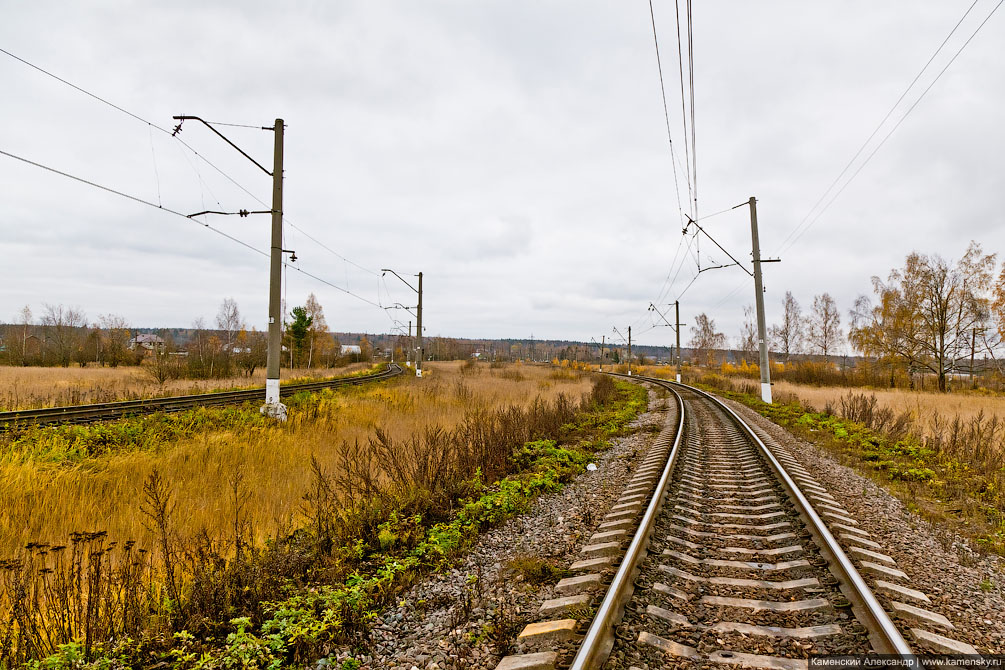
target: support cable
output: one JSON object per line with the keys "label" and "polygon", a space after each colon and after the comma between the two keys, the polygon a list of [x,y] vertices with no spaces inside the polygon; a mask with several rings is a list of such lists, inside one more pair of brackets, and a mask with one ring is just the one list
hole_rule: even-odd
{"label": "support cable", "polygon": [[694,78],[693,47],[693,36],[692,5],[691,0],[687,0],[687,29],[689,72],[690,117],[691,135],[691,150],[693,189],[693,218],[698,219],[698,204],[696,144],[695,103]]}
{"label": "support cable", "polygon": [[[21,63],[89,97],[118,111],[148,126],[151,130],[155,129],[171,137],[208,165],[237,188],[263,206],[270,206],[203,155],[175,133],[65,79],[4,49],[0,48],[0,52]],[[376,275],[377,273],[358,264],[341,255],[297,226],[284,215],[284,222],[295,228],[309,239],[345,262],[366,272]],[[247,128],[259,130],[264,128],[260,126],[246,124],[215,122],[203,122],[214,125]],[[202,179],[200,174],[198,179],[204,187],[208,188]],[[160,188],[158,180],[158,198]]]}
{"label": "support cable", "polygon": [[791,247],[816,222],[850,184],[917,106],[1001,6],[1005,0],[1000,0],[938,74],[852,174],[817,214],[810,219],[813,212],[844,175],[866,147],[931,63],[973,8],[977,1],[975,0],[933,54],[928,61],[873,132],[802,220],[783,241],[782,252]]}
{"label": "support cable", "polygon": [[[249,250],[262,256],[268,258],[269,254],[228,233],[205,222],[196,220],[181,212],[100,184],[89,180],[0,149],[0,154],[16,160],[95,188],[153,208],[166,212],[195,223],[216,233],[221,236],[242,246]],[[284,266],[288,266],[306,276],[376,307],[381,307],[377,303],[300,268],[294,265],[289,265],[284,261]]]}
{"label": "support cable", "polygon": [[[685,141],[685,159],[687,170],[689,202],[692,198],[693,191],[692,184],[690,150],[688,147],[688,139],[687,116],[685,106],[685,99],[682,44],[681,37],[679,0],[675,0],[675,13],[677,32],[678,60],[682,116],[682,124]],[[692,216],[696,216],[696,212],[691,211]]]}
{"label": "support cable", "polygon": [[649,4],[654,41],[657,60],[661,93],[665,118],[668,141],[671,155],[671,160],[673,172],[675,189],[675,194],[677,201],[680,220],[683,224],[683,216],[677,172],[676,160],[674,152],[666,95],[659,48],[657,32],[654,15],[652,0],[649,0]]}

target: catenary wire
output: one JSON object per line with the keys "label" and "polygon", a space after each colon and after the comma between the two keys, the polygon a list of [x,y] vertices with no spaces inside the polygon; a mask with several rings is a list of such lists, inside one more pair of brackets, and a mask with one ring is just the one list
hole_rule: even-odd
{"label": "catenary wire", "polygon": [[[808,219],[809,213],[803,220],[797,228],[792,231],[786,239],[788,242],[781,247],[781,252],[785,251],[798,241],[816,222],[850,184],[881,148],[924,98],[927,94],[975,37],[983,27],[997,11],[1001,6],[1005,0],[1000,0],[973,32],[970,36],[956,52],[938,74],[922,92],[915,101],[899,119],[890,130],[844,183],[841,187],[817,213],[812,219]],[[951,33],[955,32],[958,23]],[[938,49],[941,50],[942,44]],[[935,55],[931,56],[934,60]],[[950,38],[947,36],[946,41]],[[970,9],[966,11],[969,13]],[[834,186],[832,185],[828,190]]]}
{"label": "catenary wire", "polygon": [[688,182],[689,206],[689,210],[694,218],[695,214],[690,205],[693,191],[692,186],[691,167],[690,150],[688,144],[688,133],[684,83],[682,42],[680,24],[680,17],[679,0],[675,0],[675,12],[677,40],[680,89],[681,97],[682,121],[682,125],[685,142],[685,154],[686,170]]}
{"label": "catenary wire", "polygon": [[[0,154],[24,163],[124,198],[180,217],[210,230],[258,254],[268,258],[270,254],[255,247],[207,223],[195,220],[181,212],[100,184],[58,169],[0,149]],[[290,267],[304,275],[376,307],[381,306],[366,298],[315,275],[296,266],[290,265]]]}
{"label": "catenary wire", "polygon": [[693,218],[698,219],[698,205],[696,131],[695,107],[694,72],[692,5],[691,0],[687,0],[687,29],[689,72],[690,121],[691,135],[691,150],[693,190]]}
{"label": "catenary wire", "polygon": [[796,234],[802,225],[820,205],[848,171],[893,113],[937,56],[971,11],[980,0],[974,1],[910,83],[904,90],[882,119],[837,176],[825,190],[796,227],[782,241],[782,245]]}
{"label": "catenary wire", "polygon": [[680,221],[683,223],[683,216],[680,198],[680,193],[677,172],[676,161],[672,138],[666,95],[660,54],[652,0],[649,0],[649,4],[658,69],[661,94],[664,111],[668,141],[671,155],[671,161],[674,179],[675,191]]}
{"label": "catenary wire", "polygon": [[[263,206],[269,205],[186,142],[171,131],[128,110],[61,77],[4,49],[0,48],[0,52],[45,75],[132,118],[171,137],[212,168],[237,188]],[[314,242],[343,261],[371,274],[378,274],[356,263],[336,252],[297,226],[284,215],[284,220]],[[207,122],[216,125],[251,128],[260,130],[264,127],[245,124],[214,122]],[[199,180],[202,185],[208,189],[200,174]],[[211,193],[214,199],[219,203],[218,199]]]}

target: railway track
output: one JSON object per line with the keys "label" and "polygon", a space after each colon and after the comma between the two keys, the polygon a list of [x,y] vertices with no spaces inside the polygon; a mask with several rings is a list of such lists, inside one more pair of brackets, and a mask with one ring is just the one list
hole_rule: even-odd
{"label": "railway track", "polygon": [[[0,412],[0,432],[21,425],[38,424],[42,425],[71,423],[78,424],[160,412],[176,412],[199,407],[233,405],[260,400],[264,393],[264,386],[259,388],[191,395],[38,409]],[[386,370],[366,376],[338,378],[287,385],[280,387],[280,397],[284,398],[299,393],[356,385],[385,380],[400,374],[403,370],[396,364],[390,363]]]}
{"label": "railway track", "polygon": [[[977,654],[974,648],[930,630],[953,628],[946,618],[924,608],[928,597],[908,587],[906,576],[832,496],[784,448],[766,445],[738,415],[715,398],[696,389],[656,379],[641,378],[670,390],[673,405],[665,426],[623,494],[570,569],[575,575],[556,584],[556,598],[544,602],[536,622],[527,626],[517,640],[520,653],[502,659],[496,670],[655,670],[661,668],[763,668],[773,670],[804,670],[813,656],[891,654],[900,657],[905,667],[922,667],[905,635],[908,629],[922,652]],[[895,624],[888,612],[893,611],[901,625]]]}

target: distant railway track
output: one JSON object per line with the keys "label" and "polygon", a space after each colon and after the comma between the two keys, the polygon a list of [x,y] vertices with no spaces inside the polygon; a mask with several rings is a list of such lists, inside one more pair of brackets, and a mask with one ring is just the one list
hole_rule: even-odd
{"label": "distant railway track", "polygon": [[[264,386],[259,388],[191,395],[37,409],[0,412],[0,432],[17,426],[59,424],[80,424],[147,414],[177,412],[198,407],[210,407],[241,404],[264,399]],[[329,379],[281,386],[280,391],[281,399],[298,393],[365,384],[388,379],[402,373],[402,368],[393,363],[388,365],[386,370],[370,375]]]}
{"label": "distant railway track", "polygon": [[596,669],[745,667],[778,670],[805,670],[811,656],[827,654],[894,654],[920,669],[918,658],[889,614],[893,611],[924,652],[977,653],[971,646],[930,631],[952,628],[947,619],[924,608],[929,598],[910,588],[908,578],[870,536],[785,448],[766,444],[740,416],[719,400],[699,390],[659,379],[643,378],[670,391],[672,406],[665,426],[621,496],[570,568],[574,574],[555,585],[556,597],[543,603],[536,622],[527,626],[517,640],[521,653],[503,658],[496,670]]}

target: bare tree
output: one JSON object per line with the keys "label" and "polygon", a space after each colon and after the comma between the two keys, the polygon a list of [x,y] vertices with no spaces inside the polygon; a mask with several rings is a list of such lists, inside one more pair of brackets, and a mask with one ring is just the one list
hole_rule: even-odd
{"label": "bare tree", "polygon": [[310,320],[310,325],[308,334],[309,344],[309,351],[307,365],[308,369],[312,367],[313,355],[316,345],[321,344],[321,338],[327,334],[328,327],[324,316],[323,309],[313,292],[308,297],[304,307]]}
{"label": "bare tree", "polygon": [[744,321],[741,328],[741,333],[738,339],[738,348],[749,365],[759,361],[759,350],[757,334],[757,327],[753,307],[747,305],[744,309]]}
{"label": "bare tree", "polygon": [[715,360],[715,350],[723,348],[726,343],[726,336],[720,332],[716,332],[714,320],[711,319],[703,312],[695,318],[695,325],[691,327],[692,337],[690,344],[691,348],[695,350],[695,354],[698,364],[708,366],[713,365]]}
{"label": "bare tree", "polygon": [[265,365],[267,361],[267,343],[265,334],[260,333],[253,329],[250,332],[242,329],[238,334],[235,340],[236,345],[236,365],[250,377],[256,368]]}
{"label": "bare tree", "polygon": [[78,347],[81,336],[80,329],[86,325],[86,318],[83,312],[78,308],[66,307],[62,305],[54,306],[50,304],[44,304],[45,311],[41,319],[45,343],[45,348],[51,352],[56,362],[65,367],[69,366]]}
{"label": "bare tree", "polygon": [[205,321],[203,317],[199,317],[192,322],[194,336],[188,346],[190,358],[194,353],[195,366],[190,363],[190,367],[197,367],[198,374],[202,375],[204,370],[209,368],[208,361],[211,355],[209,348],[208,337],[206,330]]}
{"label": "bare tree", "polygon": [[954,266],[937,255],[929,256],[911,253],[900,276],[900,286],[906,305],[918,326],[914,341],[921,354],[921,365],[937,374],[939,391],[947,391],[946,377],[955,367],[957,360],[970,351],[972,330],[978,328],[987,320],[991,305],[987,294],[991,287],[993,270],[995,265],[995,254],[984,255],[979,244],[971,242],[965,254]]}
{"label": "bare tree", "polygon": [[808,339],[811,346],[815,351],[826,356],[830,354],[838,344],[842,336],[842,331],[840,325],[840,315],[835,300],[826,292],[815,297],[808,325]]}
{"label": "bare tree", "polygon": [[16,324],[9,327],[6,332],[5,342],[8,354],[8,360],[10,364],[24,366],[28,364],[28,342],[32,328],[32,312],[30,306],[26,305],[18,312]]}
{"label": "bare tree", "polygon": [[229,348],[233,343],[238,332],[244,328],[236,301],[232,298],[226,298],[221,305],[216,318],[216,322],[219,329],[225,333],[226,345]]}
{"label": "bare tree", "polygon": [[801,307],[790,291],[786,293],[783,303],[784,312],[781,324],[772,325],[770,334],[776,349],[784,356],[785,362],[789,361],[791,355],[798,352],[801,348],[804,335],[804,325],[801,313]]}
{"label": "bare tree", "polygon": [[99,325],[104,332],[103,351],[103,361],[113,368],[126,361],[129,342],[131,335],[128,324],[124,317],[110,314],[99,317]]}

